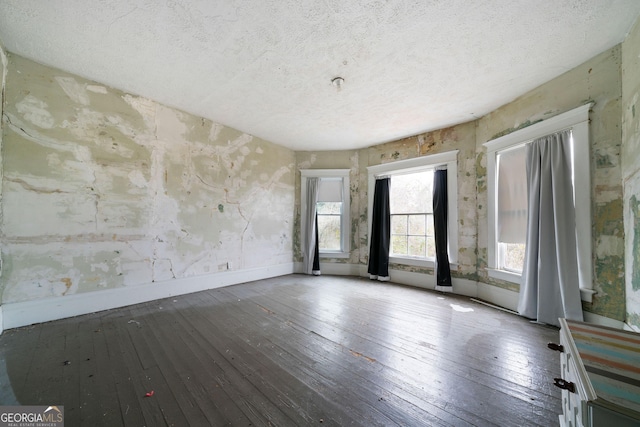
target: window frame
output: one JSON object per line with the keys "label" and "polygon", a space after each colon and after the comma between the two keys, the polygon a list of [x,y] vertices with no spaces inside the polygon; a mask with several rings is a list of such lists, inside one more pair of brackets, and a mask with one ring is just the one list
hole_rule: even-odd
{"label": "window frame", "polygon": [[[307,208],[306,204],[307,184],[307,178],[315,177],[321,179],[338,179],[342,181],[342,194],[343,198],[342,202],[341,223],[341,250],[337,251],[320,250],[319,254],[321,258],[350,258],[350,190],[349,169],[301,169],[301,200],[301,218],[305,218]],[[300,221],[301,236],[305,236],[306,228],[305,221]]]}
{"label": "window frame", "polygon": [[[423,171],[445,166],[448,170],[447,179],[448,201],[448,247],[450,264],[456,264],[458,260],[458,196],[457,173],[457,155],[460,150],[451,151],[367,167],[368,175],[368,246],[370,246],[372,219],[373,200],[376,178]],[[422,267],[435,267],[435,258],[424,258],[397,256],[390,257],[389,263]]]}
{"label": "window frame", "polygon": [[582,300],[590,302],[593,294],[592,252],[591,207],[590,147],[589,124],[589,111],[594,103],[589,103],[498,138],[489,141],[483,144],[486,148],[487,152],[488,239],[487,245],[488,255],[488,261],[487,272],[489,277],[520,284],[521,280],[521,274],[498,269],[497,214],[497,195],[496,191],[497,165],[497,154],[501,151],[531,142],[536,139],[562,130],[571,129],[574,142],[573,146],[574,166],[574,182],[580,184],[574,186],[574,201],[575,205],[578,254],[579,280]]}

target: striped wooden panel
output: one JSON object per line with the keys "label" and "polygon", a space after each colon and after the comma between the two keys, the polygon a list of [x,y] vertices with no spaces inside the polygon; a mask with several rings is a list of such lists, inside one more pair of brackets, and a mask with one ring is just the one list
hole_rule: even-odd
{"label": "striped wooden panel", "polygon": [[640,414],[640,334],[580,322],[566,321],[586,371],[599,399],[631,410]]}

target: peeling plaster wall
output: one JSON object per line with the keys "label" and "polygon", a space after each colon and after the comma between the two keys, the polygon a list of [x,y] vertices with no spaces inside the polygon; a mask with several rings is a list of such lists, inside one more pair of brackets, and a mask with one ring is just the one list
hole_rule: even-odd
{"label": "peeling plaster wall", "polygon": [[[351,168],[352,234],[352,253],[349,262],[366,265],[368,261],[367,232],[367,166],[458,149],[459,262],[453,275],[518,292],[518,284],[491,279],[486,275],[488,238],[486,155],[485,142],[590,102],[595,102],[590,115],[590,124],[593,272],[597,292],[592,303],[583,305],[586,311],[618,320],[625,320],[625,303],[631,307],[628,315],[637,325],[640,309],[640,237],[638,230],[640,209],[639,134],[640,122],[635,111],[640,109],[640,75],[638,61],[638,25],[625,43],[606,51],[555,79],[525,94],[512,102],[473,122],[371,147],[354,152],[332,152],[296,153],[297,168]],[[625,201],[627,232],[638,236],[634,243],[627,239],[627,266],[632,266],[627,275],[627,283],[633,298],[625,300],[625,236],[623,224],[623,170],[621,158],[628,163],[624,168],[626,186],[629,190]],[[630,60],[624,63],[629,70],[625,82],[625,103],[623,108],[621,67],[623,48]],[[431,274],[432,270],[393,264],[394,269]],[[620,122],[625,109],[625,154],[621,155],[622,131]],[[299,223],[299,176],[296,191],[296,218]],[[299,235],[296,235],[296,258],[301,259]]]}
{"label": "peeling plaster wall", "polygon": [[625,314],[624,269],[624,241],[620,151],[621,139],[620,119],[621,115],[621,46],[619,45],[533,90],[477,121],[477,143],[476,147],[478,184],[478,243],[479,249],[478,274],[481,281],[497,286],[518,289],[517,285],[508,285],[488,278],[486,273],[487,261],[487,224],[486,151],[482,145],[487,141],[592,101],[596,102],[590,115],[591,158],[592,232],[594,260],[594,284],[597,291],[592,304],[585,304],[585,310],[617,320],[624,320]]}
{"label": "peeling plaster wall", "polygon": [[640,21],[638,21],[622,45],[622,173],[624,192],[625,265],[626,303],[626,322],[640,331]]}
{"label": "peeling plaster wall", "polygon": [[[456,277],[476,279],[476,209],[475,126],[472,122],[355,151],[307,152],[296,152],[297,169],[350,169],[351,223],[351,255],[349,259],[323,259],[323,262],[345,262],[364,265],[368,264],[368,194],[368,166],[376,165],[454,150],[460,150],[458,157],[458,178],[459,240],[458,268],[451,273]],[[296,182],[296,260],[301,261],[299,226],[300,210],[300,177],[298,172]],[[393,269],[429,274],[433,274],[433,269],[391,264]]]}
{"label": "peeling plaster wall", "polygon": [[[4,112],[5,98],[5,85],[8,66],[8,56],[0,40],[0,207],[2,203],[2,189],[3,163],[3,122],[2,117]],[[2,234],[2,211],[0,208],[0,237]],[[0,298],[0,305],[2,302]],[[0,265],[1,263],[1,257],[0,259]]]}
{"label": "peeling plaster wall", "polygon": [[[475,135],[475,125],[471,122],[375,146],[367,149],[366,166],[376,165],[455,150],[459,150],[458,157],[458,236],[448,236],[458,239],[458,266],[451,271],[453,277],[476,280],[476,265],[477,227],[475,210],[476,202]],[[429,274],[433,274],[433,269],[394,264],[389,265],[392,269]],[[368,232],[366,207],[368,203],[366,192],[362,192],[360,203],[365,207],[360,228]],[[364,264],[368,264],[368,248],[365,242],[362,257]],[[365,166],[362,178],[366,187],[368,176]]]}
{"label": "peeling plaster wall", "polygon": [[43,66],[9,53],[5,108],[3,112],[3,147],[2,254],[5,269],[1,281],[2,303],[23,301],[209,274],[230,268],[236,270],[290,263],[293,257],[294,183],[295,154],[290,150],[198,117]]}

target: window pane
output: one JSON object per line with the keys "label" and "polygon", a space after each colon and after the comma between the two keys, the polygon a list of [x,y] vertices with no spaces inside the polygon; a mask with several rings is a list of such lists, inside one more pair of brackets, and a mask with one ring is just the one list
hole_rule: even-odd
{"label": "window pane", "polygon": [[513,149],[508,149],[498,153],[497,202],[497,241],[520,244],[525,242],[526,236],[527,206],[526,149],[524,145]]}
{"label": "window pane", "polygon": [[427,233],[425,233],[429,236],[434,236],[435,234],[434,220],[433,215],[428,215],[427,218],[427,230],[426,228]]}
{"label": "window pane", "polygon": [[525,248],[525,244],[519,244],[499,243],[504,246],[504,258],[503,262],[504,264],[502,267],[507,270],[522,272],[524,262]]}
{"label": "window pane", "polygon": [[391,246],[390,255],[407,255],[407,240],[405,235],[391,235]]}
{"label": "window pane", "polygon": [[340,215],[342,207],[342,202],[318,202],[316,205],[317,209],[317,213],[320,215],[325,214],[331,214]]}
{"label": "window pane", "polygon": [[419,235],[424,236],[426,229],[426,215],[410,215],[409,218],[409,230],[408,234],[413,235]]}
{"label": "window pane", "polygon": [[318,214],[318,228],[319,250],[341,251],[340,226],[340,215],[322,215]]}
{"label": "window pane", "polygon": [[390,195],[390,208],[392,214],[405,213],[432,213],[432,207],[433,170],[409,174],[395,175],[391,176]]}
{"label": "window pane", "polygon": [[407,215],[391,215],[391,234],[398,234],[407,235]]}
{"label": "window pane", "polygon": [[408,255],[411,256],[421,257],[425,257],[426,238],[423,236],[408,236]]}
{"label": "window pane", "polygon": [[435,258],[436,254],[435,245],[435,239],[433,236],[429,236],[428,238],[427,236],[427,254],[426,252],[427,257],[430,257]]}

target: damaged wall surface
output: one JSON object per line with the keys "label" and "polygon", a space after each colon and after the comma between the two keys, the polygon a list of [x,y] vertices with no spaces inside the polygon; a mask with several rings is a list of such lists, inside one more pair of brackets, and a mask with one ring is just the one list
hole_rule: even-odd
{"label": "damaged wall surface", "polygon": [[626,307],[627,323],[640,331],[640,21],[638,21],[623,44],[622,49],[622,174],[624,189],[624,212]]}
{"label": "damaged wall surface", "polygon": [[8,303],[89,292],[210,274],[229,269],[239,270],[291,263],[294,202],[294,153],[288,149],[137,96],[133,96],[33,62],[9,53],[3,117],[3,146],[2,255],[5,266],[1,281],[2,303]]}
{"label": "damaged wall surface", "polygon": [[589,102],[594,102],[590,115],[592,228],[593,268],[594,288],[597,292],[591,304],[583,304],[584,310],[623,322],[625,313],[624,284],[624,236],[622,224],[622,193],[620,159],[620,145],[621,85],[620,74],[621,46],[618,45],[551,81],[531,91],[479,120],[477,128],[478,182],[478,250],[479,254],[478,271],[481,280],[497,286],[505,285],[487,277],[487,229],[486,152],[482,144],[493,139]]}
{"label": "damaged wall surface", "polygon": [[[487,277],[487,177],[484,142],[590,102],[595,102],[590,117],[593,273],[596,295],[586,311],[640,326],[640,120],[638,116],[640,93],[640,31],[638,23],[626,41],[480,119],[471,122],[359,150],[296,152],[192,115],[33,62],[1,50],[4,100],[0,135],[2,184],[0,192],[3,266],[0,287],[3,304],[141,285],[221,272],[300,262],[300,169],[350,169],[350,258],[322,259],[328,263],[364,266],[368,263],[368,167],[458,149],[458,262],[451,275],[518,292],[518,285]],[[432,275],[433,269],[393,264],[392,269]]]}
{"label": "damaged wall surface", "polygon": [[[618,45],[476,121],[360,150],[356,157],[353,152],[296,153],[298,168],[312,168],[351,167],[352,251],[350,262],[358,260],[361,266],[368,263],[367,214],[367,166],[418,157],[455,149],[460,150],[458,157],[458,263],[451,276],[476,281],[517,292],[520,285],[490,278],[487,274],[487,248],[488,240],[486,150],[483,143],[589,102],[594,102],[590,118],[593,271],[595,294],[592,303],[583,305],[586,311],[621,321],[625,320],[624,242],[621,161],[621,104],[622,88],[620,70],[622,47]],[[394,264],[393,269],[433,275],[433,269]],[[637,172],[639,154],[635,152],[627,157]],[[628,225],[628,229],[637,230],[637,210],[634,225]],[[638,253],[638,247],[630,248],[627,253]],[[637,142],[638,118],[634,122]],[[297,242],[296,257],[301,258]],[[634,80],[636,87],[636,103],[638,81]],[[297,190],[297,207],[300,202]],[[342,262],[329,259],[325,262]]]}

